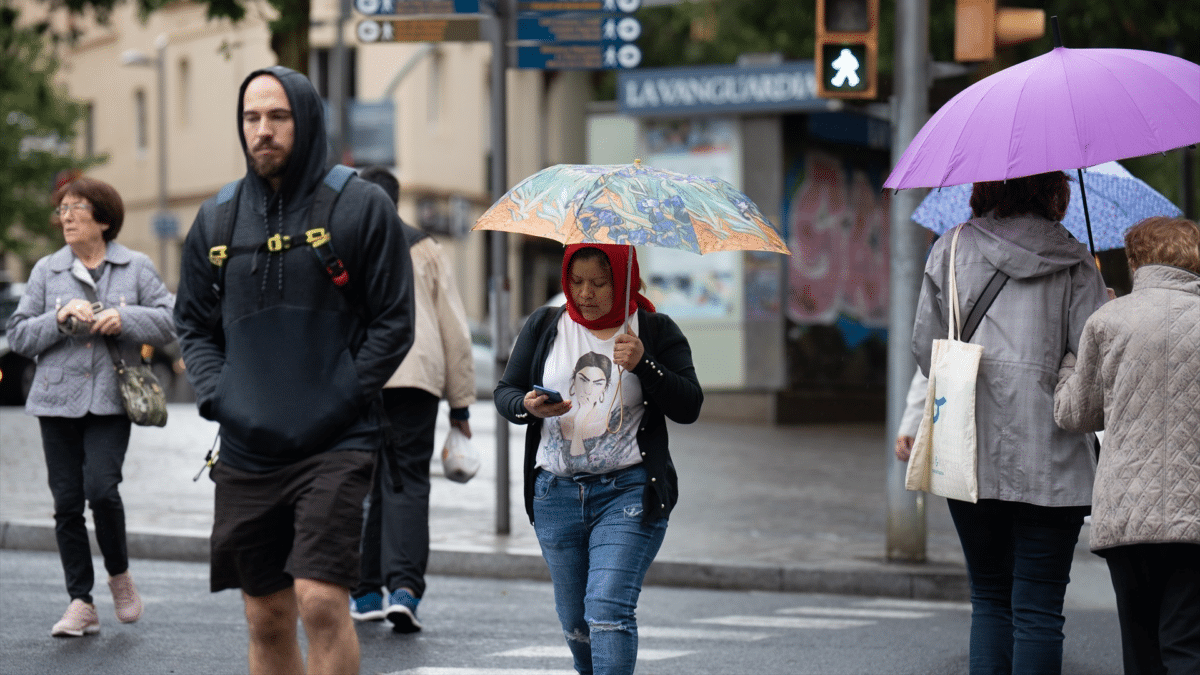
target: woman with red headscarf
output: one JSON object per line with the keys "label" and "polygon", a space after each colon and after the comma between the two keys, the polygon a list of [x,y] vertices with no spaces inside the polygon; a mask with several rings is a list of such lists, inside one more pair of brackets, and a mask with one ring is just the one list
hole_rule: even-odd
{"label": "woman with red headscarf", "polygon": [[[530,317],[518,337],[504,375],[494,391],[497,410],[512,423],[527,425],[524,466],[526,511],[536,532],[554,584],[556,609],[577,670],[582,675],[633,673],[637,654],[636,605],[646,571],[660,548],[678,494],[676,473],[669,454],[666,419],[685,424],[697,420],[703,400],[687,341],[677,325],[638,292],[626,293],[626,278],[641,280],[635,251],[629,246],[585,244],[566,247],[561,282],[567,299],[565,307],[540,309]],[[560,402],[533,389],[535,385],[563,393]]]}

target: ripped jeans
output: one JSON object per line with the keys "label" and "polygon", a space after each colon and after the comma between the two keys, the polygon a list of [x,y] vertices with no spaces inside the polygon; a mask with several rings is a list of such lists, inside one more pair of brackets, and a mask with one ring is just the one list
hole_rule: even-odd
{"label": "ripped jeans", "polygon": [[554,585],[556,610],[577,670],[581,675],[633,674],[636,662],[638,639],[635,612],[644,577],[662,543],[668,523],[664,517],[646,524],[642,522],[642,503],[647,474],[640,464],[606,474],[563,478],[541,470],[534,480],[534,527]]}

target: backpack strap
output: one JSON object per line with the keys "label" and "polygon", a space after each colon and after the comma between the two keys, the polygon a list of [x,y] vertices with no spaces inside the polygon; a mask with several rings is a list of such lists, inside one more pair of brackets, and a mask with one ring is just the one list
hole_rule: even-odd
{"label": "backpack strap", "polygon": [[352,168],[338,164],[330,170],[318,188],[310,209],[309,228],[306,232],[306,241],[311,247],[318,261],[337,287],[344,290],[349,282],[349,275],[344,264],[333,249],[331,233],[331,216],[333,207],[345,186],[356,174]]}

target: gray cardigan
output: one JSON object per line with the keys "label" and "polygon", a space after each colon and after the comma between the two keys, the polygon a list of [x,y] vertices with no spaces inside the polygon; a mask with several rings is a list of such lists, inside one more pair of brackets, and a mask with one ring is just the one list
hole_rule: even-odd
{"label": "gray cardigan", "polygon": [[120,314],[122,329],[116,340],[125,363],[136,363],[140,358],[140,346],[144,343],[161,348],[175,339],[172,315],[174,300],[147,256],[114,242],[108,242],[105,258],[107,264],[97,283],[67,245],[38,261],[31,272],[24,295],[7,325],[7,335],[13,351],[36,360],[35,378],[24,409],[29,415],[77,418],[90,413],[101,415],[124,414],[114,367],[104,339],[87,331],[69,335],[57,322],[57,310],[74,298],[88,299],[83,284],[93,286],[98,300],[107,308],[116,308]]}
{"label": "gray cardigan", "polygon": [[[1090,505],[1095,462],[1089,435],[1061,430],[1053,421],[1053,398],[1059,364],[1067,353],[1075,351],[1086,319],[1108,299],[1102,279],[1086,247],[1072,238],[1062,224],[1031,216],[998,219],[990,216],[971,220],[963,230],[958,245],[957,275],[960,309],[969,309],[997,268],[1011,277],[977,328],[971,342],[984,346],[976,386],[979,497],[1053,507]],[[934,244],[927,262],[913,333],[913,350],[922,373],[928,374],[933,340],[947,337],[947,278],[951,237],[944,237]]]}
{"label": "gray cardigan", "polygon": [[1157,543],[1187,543],[1200,545],[1200,276],[1186,270],[1162,265],[1148,265],[1135,270],[1132,293],[1108,303],[1088,320],[1079,344],[1078,359],[1064,362],[1055,396],[1055,419],[1062,427],[1079,431],[1106,430],[1094,487],[1090,546],[1094,551],[1122,545]]}

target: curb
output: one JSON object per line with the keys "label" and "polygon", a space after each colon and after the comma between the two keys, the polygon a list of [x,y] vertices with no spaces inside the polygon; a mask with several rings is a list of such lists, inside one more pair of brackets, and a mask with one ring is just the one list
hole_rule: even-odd
{"label": "curb", "polygon": [[[969,601],[969,589],[965,568],[955,565],[894,563],[855,560],[826,564],[765,565],[659,560],[651,564],[645,581],[646,585],[726,590],[840,594],[930,600]],[[428,566],[429,573],[452,576],[549,581],[548,568],[540,555],[516,552],[458,550],[435,546],[431,548]],[[209,562],[209,541],[207,536],[138,530],[127,532],[128,553],[131,558],[193,562]],[[0,549],[56,552],[57,546],[53,527],[20,522],[0,521]],[[93,531],[89,528],[93,551],[97,551]]]}

